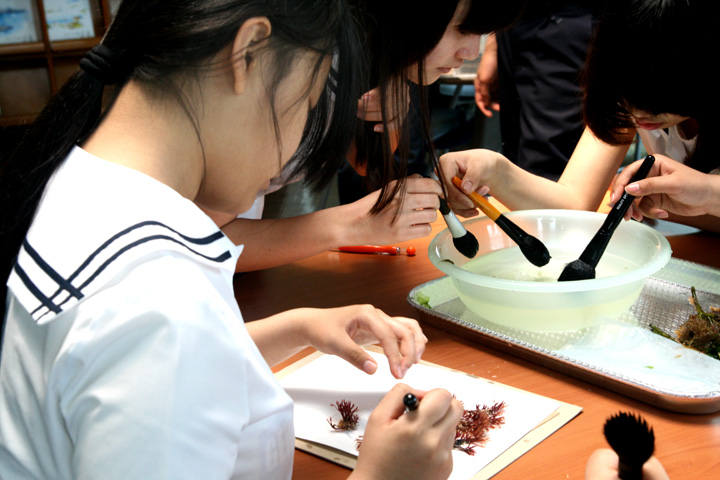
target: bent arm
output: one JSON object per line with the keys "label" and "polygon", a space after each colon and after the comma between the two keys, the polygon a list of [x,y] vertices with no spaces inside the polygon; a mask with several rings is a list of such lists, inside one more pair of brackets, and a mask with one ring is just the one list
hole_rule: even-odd
{"label": "bent arm", "polygon": [[[556,182],[530,173],[519,167],[500,154],[486,150],[476,150],[446,154],[441,158],[443,171],[447,182],[456,174],[471,182],[470,188],[477,189],[484,185],[488,186],[491,194],[511,210],[519,210],[541,208],[556,208],[586,210],[597,210],[627,151],[628,146],[611,146],[602,142],[586,129],[560,179]],[[461,210],[457,213],[464,214],[473,206],[458,193],[450,192],[452,206]]]}
{"label": "bent arm", "polygon": [[406,181],[404,192],[400,192],[384,210],[374,215],[368,214],[379,196],[379,190],[353,203],[330,208],[291,218],[254,220],[236,218],[222,227],[223,232],[237,245],[245,245],[235,271],[240,272],[268,268],[296,261],[341,246],[371,244],[385,245],[410,240],[428,235],[432,231],[431,224],[436,218],[439,201],[438,196],[442,193],[438,183],[430,179],[410,176]]}
{"label": "bent arm", "polygon": [[300,216],[280,219],[252,219],[236,218],[220,229],[237,245],[244,245],[244,249],[238,260],[236,272],[254,271],[286,264],[298,260],[341,246],[341,225],[336,219],[337,210],[327,209]]}

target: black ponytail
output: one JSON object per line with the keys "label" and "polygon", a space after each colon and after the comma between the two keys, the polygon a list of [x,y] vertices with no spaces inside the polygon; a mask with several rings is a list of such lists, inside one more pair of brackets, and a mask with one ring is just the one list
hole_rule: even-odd
{"label": "black ponytail", "polygon": [[93,130],[100,116],[104,83],[79,69],[50,101],[34,122],[28,129],[13,153],[0,167],[0,190],[2,209],[0,216],[0,273],[2,280],[1,298],[5,299],[5,283],[14,264],[16,255],[29,227],[40,199],[51,176],[75,145]]}
{"label": "black ponytail", "polygon": [[[126,81],[134,81],[151,97],[176,99],[197,126],[190,107],[184,100],[182,83],[199,78],[199,74],[216,67],[211,60],[224,48],[231,45],[242,23],[253,17],[268,17],[273,32],[267,40],[275,70],[267,86],[267,93],[273,106],[279,85],[290,71],[299,51],[311,50],[319,54],[315,68],[316,75],[325,60],[337,50],[344,57],[338,65],[337,77],[343,79],[334,102],[320,102],[308,121],[307,131],[324,132],[322,147],[325,151],[333,147],[348,148],[352,139],[352,130],[345,128],[355,118],[358,89],[353,86],[358,77],[356,27],[344,0],[123,0],[101,45],[94,48],[81,63],[81,69],[73,75],[48,104],[26,133],[15,151],[0,167],[0,275],[2,299],[6,298],[6,282],[49,179],[75,145],[82,143],[94,130]],[[315,145],[305,144],[307,155],[315,155]],[[113,91],[104,92],[104,85],[117,82]],[[272,112],[278,136],[277,111]],[[107,93],[106,103],[103,108],[103,93]]]}

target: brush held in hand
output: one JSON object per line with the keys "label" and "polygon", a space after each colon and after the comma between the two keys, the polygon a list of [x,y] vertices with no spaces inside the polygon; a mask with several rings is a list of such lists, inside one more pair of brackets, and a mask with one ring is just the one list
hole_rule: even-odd
{"label": "brush held in hand", "polygon": [[551,257],[547,248],[540,240],[529,234],[505,216],[487,200],[475,192],[469,194],[464,192],[461,187],[461,179],[455,176],[452,180],[454,185],[470,198],[476,206],[492,220],[516,243],[527,260],[537,267],[541,267],[549,263]]}
{"label": "brush held in hand", "polygon": [[609,444],[619,457],[618,472],[619,478],[623,480],[642,480],[643,465],[650,459],[654,451],[654,433],[652,429],[642,417],[620,412],[607,420],[604,426],[604,434]]}
{"label": "brush held in hand", "polygon": [[444,199],[440,197],[440,211],[444,219],[453,238],[453,244],[457,251],[466,257],[471,259],[475,257],[479,250],[479,244],[476,237],[472,233],[468,232],[460,221],[451,210]]}
{"label": "brush held in hand", "polygon": [[[625,192],[608,214],[604,222],[578,259],[566,265],[557,281],[569,281],[593,279],[596,277],[596,267],[606,248],[614,232],[624,217],[635,197]],[[652,155],[648,155],[641,166],[632,178],[631,183],[645,178],[653,164],[655,159]]]}

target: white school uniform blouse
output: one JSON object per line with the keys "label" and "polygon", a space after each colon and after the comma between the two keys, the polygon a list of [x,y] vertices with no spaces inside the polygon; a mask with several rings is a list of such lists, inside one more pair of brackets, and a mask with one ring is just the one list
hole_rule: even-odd
{"label": "white school uniform blouse", "polygon": [[274,378],[246,330],[232,290],[232,276],[239,251],[196,206],[165,185],[134,170],[103,161],[76,147],[50,181],[9,281],[8,310],[0,360],[0,478],[7,480],[32,479],[124,479],[221,480],[291,478],[293,447],[292,402]]}

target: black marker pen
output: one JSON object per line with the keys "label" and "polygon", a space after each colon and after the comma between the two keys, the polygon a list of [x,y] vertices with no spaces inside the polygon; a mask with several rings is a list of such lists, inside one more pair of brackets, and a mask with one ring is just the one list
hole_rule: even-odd
{"label": "black marker pen", "polygon": [[403,398],[403,404],[404,404],[406,408],[406,412],[412,411],[416,409],[418,409],[417,408],[419,404],[419,400],[414,394],[410,393],[406,394]]}

